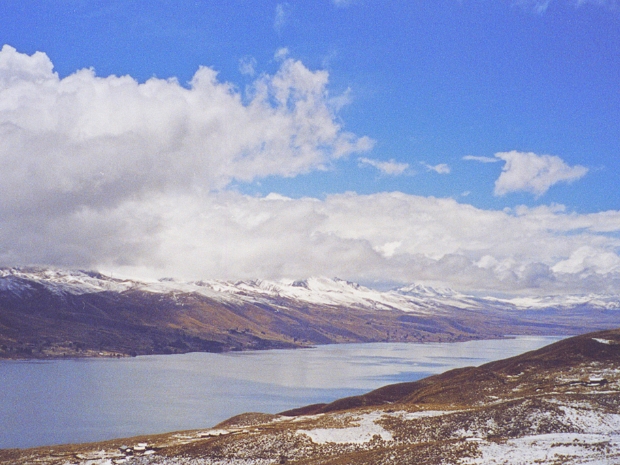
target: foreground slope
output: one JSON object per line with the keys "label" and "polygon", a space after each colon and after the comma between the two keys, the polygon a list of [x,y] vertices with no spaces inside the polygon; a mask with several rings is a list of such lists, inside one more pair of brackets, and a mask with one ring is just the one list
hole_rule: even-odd
{"label": "foreground slope", "polygon": [[301,465],[386,464],[574,464],[620,464],[620,329],[577,336],[520,356],[475,367],[454,370],[416,382],[387,386],[367,394],[324,405],[312,406],[278,415],[248,414],[233,418],[212,429],[121,440],[88,445],[0,451],[0,463],[20,465],[25,463],[99,465],[117,463],[146,464],[240,465],[295,464]]}
{"label": "foreground slope", "polygon": [[539,299],[502,300],[469,296],[450,290],[438,290],[416,286],[381,292],[338,279],[314,278],[302,281],[202,281],[185,283],[167,279],[153,282],[114,278],[99,273],[38,268],[0,268],[0,358],[30,358],[159,354],[198,351],[217,352],[235,350],[301,347],[317,344],[384,341],[399,342],[455,341],[468,339],[501,337],[506,334],[575,334],[585,331],[620,326],[620,299],[616,296],[569,296]]}

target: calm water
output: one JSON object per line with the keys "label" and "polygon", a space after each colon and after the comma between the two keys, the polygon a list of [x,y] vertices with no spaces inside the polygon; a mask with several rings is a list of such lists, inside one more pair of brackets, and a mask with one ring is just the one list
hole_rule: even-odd
{"label": "calm water", "polygon": [[320,346],[313,349],[265,351],[219,354],[198,353],[179,355],[151,356],[123,359],[60,360],[52,361],[0,361],[0,448],[25,447],[104,440],[111,438],[208,427],[239,413],[253,411],[273,413],[308,404],[330,401],[345,396],[363,393],[389,383],[415,380],[453,368],[480,364],[529,351],[560,339],[551,337],[520,337],[513,339],[456,343],[416,344],[385,343]]}

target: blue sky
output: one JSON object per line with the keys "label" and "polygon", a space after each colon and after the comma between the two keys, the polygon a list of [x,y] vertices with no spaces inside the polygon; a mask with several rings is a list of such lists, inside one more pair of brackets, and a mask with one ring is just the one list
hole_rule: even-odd
{"label": "blue sky", "polygon": [[[175,78],[183,89],[193,90],[195,74],[201,65],[217,73],[208,78],[236,97],[244,108],[222,109],[224,115],[240,114],[233,122],[223,118],[219,125],[254,119],[256,130],[223,155],[234,135],[221,133],[199,143],[210,148],[197,158],[196,146],[185,145],[156,159],[128,161],[128,135],[142,134],[128,114],[138,117],[150,104],[140,103],[127,114],[122,105],[106,110],[106,98],[86,109],[64,102],[62,110],[77,115],[74,123],[46,128],[45,143],[35,126],[20,134],[18,147],[30,147],[19,160],[8,157],[14,178],[4,186],[5,199],[17,190],[33,202],[15,201],[1,213],[0,257],[3,264],[46,264],[119,268],[144,273],[146,269],[192,277],[297,277],[301,274],[335,274],[364,281],[431,281],[468,289],[558,290],[575,286],[562,279],[578,279],[585,289],[614,289],[620,269],[618,250],[620,193],[620,6],[616,1],[594,0],[500,1],[482,0],[394,1],[352,0],[301,2],[58,1],[8,1],[0,6],[0,42],[15,49],[3,72],[18,76],[18,65],[52,76],[43,61],[34,61],[35,52],[44,52],[65,97],[78,70],[94,69],[89,78],[98,85],[108,76],[128,76],[136,85]],[[413,222],[420,225],[421,204],[436,199],[453,200],[458,211],[475,211],[474,226],[488,216],[506,214],[506,223],[525,217],[523,211],[548,211],[550,225],[574,221],[559,231],[542,224],[532,235],[534,243],[559,237],[564,247],[543,256],[488,243],[486,236],[462,238],[449,227],[412,229],[408,236],[375,232],[369,224],[350,231],[335,225],[336,214],[324,213],[346,193],[356,193],[344,210],[354,217],[362,203],[387,193],[404,194]],[[179,224],[187,224],[187,218],[166,218],[154,208],[174,199],[179,210],[201,212],[264,199],[271,193],[295,200],[299,212],[275,213],[279,206],[267,207],[263,216],[284,221],[280,234],[291,238],[290,250],[308,249],[331,256],[333,248],[313,249],[317,233],[344,241],[335,248],[357,258],[351,269],[323,259],[306,268],[307,258],[290,257],[298,266],[284,265],[285,257],[274,259],[268,233],[248,226],[218,249],[217,258],[203,246],[215,240],[204,232],[230,237],[230,218],[194,227],[192,253],[221,264],[217,267],[167,265],[170,255],[178,254]],[[248,109],[261,84],[271,86],[264,109],[265,122],[276,108],[288,119],[286,142],[272,140],[262,120]],[[52,155],[45,159],[67,178],[56,184],[42,174],[20,175],[34,147]],[[291,234],[287,218],[297,217],[306,196],[319,202],[312,212],[328,219]],[[439,267],[441,260],[455,255],[478,269],[495,272],[472,283],[449,277],[469,268]],[[87,211],[107,224],[106,246],[96,253],[90,243],[103,237],[78,233]],[[159,257],[136,251],[135,239],[119,239],[128,231],[139,231]],[[151,215],[149,224],[130,224],[125,214],[143,199],[141,218]],[[301,123],[293,110],[310,95],[315,109]],[[96,202],[84,191],[83,184],[105,174]],[[99,118],[119,124],[96,133],[79,125]],[[446,240],[445,251],[422,246],[431,231]],[[23,129],[14,107],[5,104],[3,122]],[[160,151],[146,143],[152,136],[140,135],[132,153]],[[286,102],[277,102],[278,75],[292,93]],[[18,90],[15,77],[5,78],[5,103]],[[37,221],[9,219],[24,209],[39,213]],[[104,171],[101,160],[119,156],[118,171]],[[529,265],[548,267],[541,276],[529,277]],[[392,222],[386,206],[383,219],[369,213],[368,221]],[[402,272],[430,266],[439,266],[436,273]],[[30,97],[45,92],[38,79],[29,92]],[[103,135],[111,145],[96,159]],[[86,147],[83,137],[64,143],[79,132],[96,145]],[[157,107],[165,119],[179,108]],[[29,237],[32,245],[16,245],[16,237]],[[60,106],[53,104],[48,114],[62,115]],[[149,166],[149,174],[136,174],[139,166]],[[528,228],[529,220],[507,228]],[[446,204],[433,214],[447,216]],[[26,190],[25,183],[48,187]],[[248,205],[244,218],[259,208]],[[177,173],[180,179],[163,176],[167,171]],[[338,152],[346,139],[351,146]],[[182,121],[195,121],[189,112]],[[54,246],[43,245],[58,236]],[[64,165],[70,151],[73,162]]]}

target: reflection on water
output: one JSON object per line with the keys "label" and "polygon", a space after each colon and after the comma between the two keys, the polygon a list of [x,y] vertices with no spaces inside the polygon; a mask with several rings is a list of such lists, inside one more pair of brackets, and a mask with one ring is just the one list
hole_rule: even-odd
{"label": "reflection on water", "polygon": [[253,411],[273,413],[308,404],[330,401],[342,397],[362,393],[390,383],[415,380],[454,368],[476,365],[529,351],[560,339],[551,337],[519,337],[512,339],[450,343],[408,344],[396,343],[354,344],[322,346],[313,349],[262,351],[219,354],[197,353],[178,355],[151,356],[123,359],[94,359],[16,362],[0,361],[0,448],[25,447],[62,443],[95,441],[117,437],[208,427],[239,413]]}

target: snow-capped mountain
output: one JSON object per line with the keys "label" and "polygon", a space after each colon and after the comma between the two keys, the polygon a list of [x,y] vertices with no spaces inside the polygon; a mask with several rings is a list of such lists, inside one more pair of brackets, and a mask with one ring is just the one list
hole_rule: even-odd
{"label": "snow-capped mountain", "polygon": [[76,295],[106,291],[123,292],[133,287],[138,283],[130,280],[119,280],[94,272],[38,268],[5,268],[0,270],[0,291],[8,291],[18,294],[35,290],[35,285],[40,285],[57,294],[72,294]]}
{"label": "snow-capped mountain", "polygon": [[448,288],[440,289],[414,284],[387,291],[380,291],[337,278],[313,277],[303,280],[281,280],[277,281],[259,280],[237,281],[207,280],[184,282],[169,278],[152,281],[116,278],[95,272],[37,268],[0,268],[0,291],[24,292],[32,288],[35,283],[45,287],[54,293],[78,295],[101,292],[124,292],[132,290],[163,294],[176,293],[198,294],[218,301],[235,303],[244,302],[262,302],[266,300],[276,303],[280,298],[315,305],[358,307],[373,309],[395,309],[407,312],[420,313],[435,312],[447,307],[466,309],[497,308],[526,309],[538,309],[587,307],[610,310],[620,309],[620,295],[560,295],[500,298],[489,296],[472,296]]}
{"label": "snow-capped mountain", "polygon": [[286,280],[274,281],[259,280],[235,281],[210,280],[187,282],[166,279],[147,281],[107,276],[102,273],[39,268],[0,268],[0,358],[115,355],[305,347],[315,344],[358,342],[430,342],[502,337],[507,334],[571,334],[620,326],[620,299],[616,296],[571,296],[504,299],[466,295],[457,291],[413,285],[387,291],[381,291],[339,279],[314,277],[301,281]]}
{"label": "snow-capped mountain", "polygon": [[609,310],[620,310],[620,295],[584,294],[570,294],[568,295],[558,295],[542,296],[520,297],[505,299],[498,299],[489,297],[484,300],[491,306],[495,302],[502,304],[508,304],[520,309],[532,309],[532,310],[549,308],[572,309],[580,307],[595,308]]}

